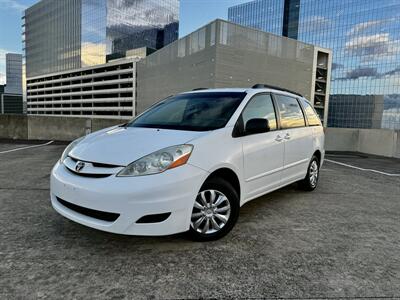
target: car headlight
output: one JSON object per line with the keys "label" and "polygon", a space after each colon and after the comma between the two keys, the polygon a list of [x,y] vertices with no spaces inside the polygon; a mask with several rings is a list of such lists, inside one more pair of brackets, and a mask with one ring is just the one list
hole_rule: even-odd
{"label": "car headlight", "polygon": [[69,154],[73,149],[84,137],[80,137],[82,138],[79,138],[70,143],[65,149],[61,157],[60,162],[61,163],[63,163],[66,158],[67,158]]}
{"label": "car headlight", "polygon": [[193,149],[193,145],[188,145],[184,144],[165,148],[143,157],[137,160],[130,164],[121,171],[119,172],[117,176],[141,176],[155,174],[163,172],[169,169],[175,168],[182,165],[186,164],[191,154]]}

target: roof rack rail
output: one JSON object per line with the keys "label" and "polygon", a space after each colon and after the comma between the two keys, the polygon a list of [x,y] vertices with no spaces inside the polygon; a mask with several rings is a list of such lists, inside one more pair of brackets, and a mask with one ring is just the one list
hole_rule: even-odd
{"label": "roof rack rail", "polygon": [[203,90],[207,90],[210,88],[194,88],[196,89],[192,89],[192,91],[198,91]]}
{"label": "roof rack rail", "polygon": [[297,95],[301,97],[303,97],[303,95],[299,93],[292,91],[288,89],[283,88],[276,86],[264,84],[257,84],[251,87],[254,89],[258,89],[267,88],[274,89],[282,91],[291,93]]}

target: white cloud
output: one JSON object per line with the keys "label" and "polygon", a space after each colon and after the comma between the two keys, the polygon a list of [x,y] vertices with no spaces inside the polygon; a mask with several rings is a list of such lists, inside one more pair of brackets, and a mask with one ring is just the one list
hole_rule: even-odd
{"label": "white cloud", "polygon": [[328,27],[331,23],[331,20],[323,16],[319,16],[315,15],[317,16],[311,16],[305,19],[300,25],[302,29],[300,30],[308,31],[312,31],[314,30]]}
{"label": "white cloud", "polygon": [[11,52],[5,49],[0,49],[0,63],[5,60],[5,56],[7,52],[8,53]]}
{"label": "white cloud", "polygon": [[5,84],[6,80],[6,76],[5,73],[6,69],[5,62],[5,54],[10,52],[4,49],[0,49],[0,85],[1,85]]}
{"label": "white cloud", "polygon": [[379,45],[384,44],[389,42],[389,33],[382,33],[378,34],[365,36],[360,36],[350,39],[346,44],[346,49],[350,50],[365,47],[369,47],[375,45]]}
{"label": "white cloud", "polygon": [[7,10],[11,8],[12,9],[16,10],[20,12],[25,11],[23,10],[27,9],[27,6],[22,4],[15,0],[0,0],[0,10],[2,9]]}
{"label": "white cloud", "polygon": [[399,53],[400,53],[400,49],[398,45],[399,41],[390,39],[389,33],[379,33],[379,34],[360,36],[352,38],[345,44],[345,49],[348,53],[363,57],[364,60],[390,57]]}
{"label": "white cloud", "polygon": [[[150,24],[153,26],[163,26],[179,19],[179,0],[174,0],[168,1],[168,5],[164,4],[163,1],[153,0],[138,0],[134,2],[132,1],[120,0],[122,1],[115,1],[113,7],[109,8],[109,13],[111,16],[116,12],[118,16],[109,20],[109,26],[122,26],[126,25],[135,26],[140,26],[144,24]],[[122,14],[118,13],[119,9],[126,13]],[[147,4],[151,1],[151,5]]]}
{"label": "white cloud", "polygon": [[347,35],[351,35],[356,34],[363,32],[371,27],[379,25],[385,22],[385,20],[373,20],[369,21],[357,24],[352,27],[348,33],[347,31]]}

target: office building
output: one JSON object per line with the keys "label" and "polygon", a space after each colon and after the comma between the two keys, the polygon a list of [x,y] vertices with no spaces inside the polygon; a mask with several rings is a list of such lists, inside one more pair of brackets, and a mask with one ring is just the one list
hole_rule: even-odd
{"label": "office building", "polygon": [[68,116],[97,118],[95,117],[121,119],[132,118],[135,114],[136,94],[135,90],[136,76],[136,62],[139,58],[124,58],[111,61],[105,64],[52,73],[43,76],[32,77],[27,79],[27,112],[31,115]]}
{"label": "office building", "polygon": [[6,80],[7,84],[5,88],[5,92],[11,94],[18,94],[22,95],[22,55],[20,54],[8,53],[6,55]]}
{"label": "office building", "polygon": [[5,87],[7,86],[1,85],[0,86],[0,114],[22,114],[23,112],[23,103],[22,99],[23,99],[21,94],[13,94],[5,93]]}
{"label": "office building", "polygon": [[[331,61],[331,51],[291,39],[221,20],[217,20],[180,39],[148,56],[137,63],[137,113],[142,112],[156,101],[173,94],[199,88],[250,87],[258,83],[265,83],[286,88],[302,94],[309,99],[318,99],[317,107],[322,119],[326,121],[329,98],[329,89]],[[320,83],[329,88],[320,89]]]}
{"label": "office building", "polygon": [[[228,8],[228,20],[235,23],[245,26],[255,28],[278,35],[282,35],[283,25],[284,3],[286,2],[283,0],[266,0],[262,1],[256,1],[245,3],[235,6]],[[264,17],[268,15],[268,18]]]}
{"label": "office building", "polygon": [[0,85],[0,114],[22,114],[23,112],[23,106],[22,95],[20,94],[8,93],[6,92],[7,86],[5,85]]}
{"label": "office building", "polygon": [[6,53],[6,85],[0,85],[0,114],[22,114],[23,112],[22,82],[22,55],[18,54],[10,53]]}
{"label": "office building", "polygon": [[159,49],[178,38],[179,2],[178,0],[85,0],[42,0],[27,9],[23,17],[23,40],[25,51],[26,77],[30,78],[48,74],[104,64],[112,59],[124,57],[127,50],[144,47]]}
{"label": "office building", "polygon": [[128,118],[135,115],[135,64],[138,59],[167,45],[178,38],[179,13],[179,0],[56,0],[43,0],[27,9],[23,17],[23,38],[25,51],[24,72],[24,94],[28,114],[96,117],[119,118]]}
{"label": "office building", "polygon": [[328,125],[334,127],[383,128],[400,129],[400,2],[396,0],[362,0],[340,1],[305,0],[257,0],[229,8],[229,19],[237,23],[266,31],[274,32],[304,42],[332,49],[333,53],[333,62],[330,92],[331,96]]}

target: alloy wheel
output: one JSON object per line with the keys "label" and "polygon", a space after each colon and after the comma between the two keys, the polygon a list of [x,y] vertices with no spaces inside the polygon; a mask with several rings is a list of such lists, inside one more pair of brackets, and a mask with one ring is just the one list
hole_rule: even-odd
{"label": "alloy wheel", "polygon": [[191,217],[191,226],[196,232],[207,235],[217,232],[223,228],[227,223],[229,219],[231,211],[231,206],[229,200],[222,192],[212,189],[199,192],[195,201],[194,206]]}
{"label": "alloy wheel", "polygon": [[318,164],[316,160],[312,161],[311,166],[310,164],[309,177],[310,183],[312,187],[315,187],[317,183],[319,172]]}

